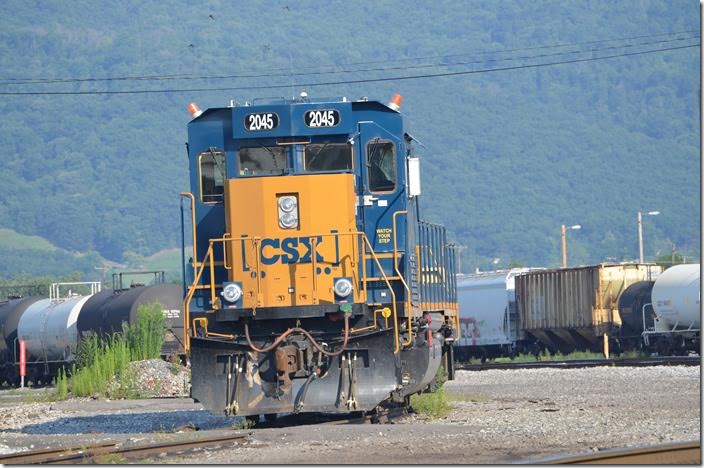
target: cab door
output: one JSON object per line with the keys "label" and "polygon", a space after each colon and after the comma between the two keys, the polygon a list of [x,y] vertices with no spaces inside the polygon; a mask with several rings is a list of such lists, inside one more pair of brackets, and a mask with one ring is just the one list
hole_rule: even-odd
{"label": "cab door", "polygon": [[[393,134],[374,122],[364,122],[359,124],[359,139],[360,143],[357,155],[359,159],[360,179],[357,190],[359,214],[359,229],[364,232],[383,266],[386,276],[396,276],[393,265],[394,237],[393,224],[394,212],[406,210],[405,181],[405,151],[403,142]],[[381,279],[369,284],[369,302],[388,303],[391,297],[384,281]],[[402,265],[406,242],[406,217],[399,214],[396,218],[396,240],[397,250]],[[370,258],[367,262],[367,276],[377,278],[383,277],[375,261]],[[403,292],[402,288],[395,287],[397,301],[401,301]]]}

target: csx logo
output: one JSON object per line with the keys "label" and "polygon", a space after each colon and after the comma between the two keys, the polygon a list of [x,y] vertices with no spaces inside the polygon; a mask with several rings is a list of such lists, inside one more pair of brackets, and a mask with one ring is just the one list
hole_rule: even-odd
{"label": "csx logo", "polygon": [[[289,237],[281,239],[263,239],[261,243],[261,257],[263,265],[272,265],[278,263],[288,264],[297,263],[310,263],[312,255],[312,243],[310,237]],[[321,246],[323,240],[323,236],[318,236],[316,243],[316,262],[323,262],[324,260],[317,249]]]}

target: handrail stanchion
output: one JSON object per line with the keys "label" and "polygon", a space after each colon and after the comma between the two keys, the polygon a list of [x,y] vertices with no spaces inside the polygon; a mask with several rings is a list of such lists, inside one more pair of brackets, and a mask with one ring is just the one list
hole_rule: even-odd
{"label": "handrail stanchion", "polygon": [[228,265],[227,257],[227,253],[228,243],[229,243],[231,249],[232,247],[231,237],[229,233],[225,233],[223,236],[223,267],[227,270],[232,270],[232,267]]}
{"label": "handrail stanchion", "polygon": [[411,344],[413,339],[412,330],[412,320],[411,295],[410,289],[400,272],[398,268],[397,253],[397,215],[402,214],[408,215],[408,210],[395,211],[392,217],[393,223],[393,260],[394,272],[403,285],[406,292],[406,301],[407,326],[408,336],[407,340],[404,340],[403,345],[405,347]]}
{"label": "handrail stanchion", "polygon": [[[189,330],[190,322],[190,303],[196,290],[196,286],[199,282],[203,272],[205,263],[205,261],[201,267],[196,270],[196,274],[193,283],[189,288],[187,295],[184,301],[184,350],[187,355],[190,348],[190,328]],[[206,253],[206,258],[211,253],[212,247],[212,243],[211,245]]]}
{"label": "handrail stanchion", "polygon": [[192,241],[193,245],[192,248],[193,252],[192,263],[192,267],[195,275],[196,265],[198,260],[197,253],[197,236],[196,232],[195,211],[195,198],[193,194],[189,192],[180,192],[180,197],[185,197],[190,199],[191,208],[192,234]]}
{"label": "handrail stanchion", "polygon": [[317,262],[317,249],[316,251],[317,243],[317,237],[314,236],[310,238],[312,255],[311,263],[312,265],[312,270],[313,290],[312,294],[313,304],[319,304],[318,298],[317,289],[317,276],[316,272]]}
{"label": "handrail stanchion", "polygon": [[394,354],[398,354],[399,350],[399,337],[398,318],[396,306],[396,302],[395,293],[373,249],[368,239],[364,233],[361,233],[365,242],[368,246],[373,259],[377,265],[384,280],[389,290],[392,297],[392,308],[394,319],[394,333],[395,349]]}
{"label": "handrail stanchion", "polygon": [[209,263],[210,277],[211,304],[212,307],[215,307],[217,297],[215,293],[215,284],[214,251],[214,247],[213,240],[210,239],[208,253],[209,251],[209,256],[205,256]]}
{"label": "handrail stanchion", "polygon": [[256,302],[253,308],[253,315],[256,315],[256,311],[257,307],[261,304],[262,299],[261,294],[261,285],[260,262],[260,258],[261,248],[259,248],[259,244],[261,239],[258,237],[253,237],[253,246],[255,250],[255,260],[256,258],[255,272],[257,280],[257,287]]}

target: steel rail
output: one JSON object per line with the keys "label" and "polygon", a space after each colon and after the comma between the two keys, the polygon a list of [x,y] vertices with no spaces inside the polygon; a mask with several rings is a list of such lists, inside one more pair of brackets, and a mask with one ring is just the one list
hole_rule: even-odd
{"label": "steel rail", "polygon": [[117,455],[127,458],[144,457],[166,453],[181,452],[187,450],[209,446],[223,445],[229,443],[241,443],[248,435],[240,435],[220,436],[191,439],[181,441],[123,447],[118,447],[114,444],[94,445],[80,448],[60,449],[51,449],[16,453],[0,457],[0,464],[72,464],[91,461],[98,456]]}
{"label": "steel rail", "polygon": [[73,455],[81,455],[90,450],[101,450],[113,448],[117,445],[113,443],[108,443],[104,444],[98,444],[87,447],[61,447],[57,448],[41,449],[30,451],[17,452],[0,456],[0,464],[6,465],[23,464],[34,464],[43,463],[49,459]]}
{"label": "steel rail", "polygon": [[516,463],[519,464],[624,464],[647,465],[653,464],[662,465],[682,464],[701,465],[701,443],[697,441],[668,443],[650,446],[631,448],[612,449],[595,452],[533,460]]}
{"label": "steel rail", "polygon": [[522,362],[471,364],[456,363],[455,368],[459,370],[481,371],[482,370],[497,370],[551,368],[564,369],[584,368],[593,367],[634,367],[667,366],[681,365],[690,366],[698,366],[702,364],[702,358],[698,356],[675,356],[673,357],[631,358],[621,359],[604,359],[548,361]]}

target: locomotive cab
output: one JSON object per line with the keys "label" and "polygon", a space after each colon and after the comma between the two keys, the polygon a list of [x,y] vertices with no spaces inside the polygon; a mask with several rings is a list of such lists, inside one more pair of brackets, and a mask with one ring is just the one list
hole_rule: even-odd
{"label": "locomotive cab", "polygon": [[398,97],[387,106],[377,101],[336,99],[279,100],[195,112],[187,130],[192,192],[181,194],[191,200],[193,252],[184,302],[184,328],[192,365],[192,395],[213,412],[246,416],[299,411],[347,412],[373,409],[386,400],[404,402],[410,394],[426,389],[444,360],[451,375],[451,344],[458,336],[454,251],[447,243],[444,227],[420,221],[418,159],[413,157],[412,138],[404,132]]}

